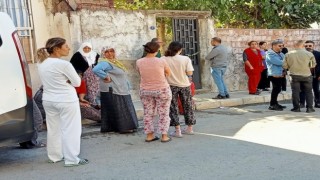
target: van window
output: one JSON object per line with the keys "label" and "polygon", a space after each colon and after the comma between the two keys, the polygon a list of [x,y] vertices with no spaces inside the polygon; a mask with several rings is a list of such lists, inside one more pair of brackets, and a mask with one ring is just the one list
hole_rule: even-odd
{"label": "van window", "polygon": [[0,37],[0,47],[1,47],[3,43],[2,40],[1,35]]}

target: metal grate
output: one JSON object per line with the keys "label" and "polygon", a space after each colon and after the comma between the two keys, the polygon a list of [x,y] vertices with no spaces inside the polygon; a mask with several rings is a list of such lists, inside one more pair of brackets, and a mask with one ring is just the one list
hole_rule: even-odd
{"label": "metal grate", "polygon": [[173,24],[174,40],[182,43],[184,48],[182,54],[189,56],[192,61],[193,66],[195,71],[194,70],[194,75],[193,79],[197,89],[201,89],[200,61],[199,44],[198,27],[198,23],[197,19],[177,19],[173,18]]}

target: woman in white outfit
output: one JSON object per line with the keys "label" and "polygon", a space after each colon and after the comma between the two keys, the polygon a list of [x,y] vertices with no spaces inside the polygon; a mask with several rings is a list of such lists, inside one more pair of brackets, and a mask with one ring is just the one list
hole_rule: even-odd
{"label": "woman in white outfit", "polygon": [[80,86],[81,80],[71,63],[60,58],[69,54],[70,49],[66,43],[65,39],[57,37],[58,38],[52,38],[47,41],[45,47],[38,50],[37,54],[39,62],[38,67],[39,74],[43,85],[43,105],[46,113],[47,133],[47,147],[49,162],[55,163],[64,160],[66,167],[87,164],[88,160],[79,158],[80,151],[81,121],[80,106],[76,91],[74,87]]}

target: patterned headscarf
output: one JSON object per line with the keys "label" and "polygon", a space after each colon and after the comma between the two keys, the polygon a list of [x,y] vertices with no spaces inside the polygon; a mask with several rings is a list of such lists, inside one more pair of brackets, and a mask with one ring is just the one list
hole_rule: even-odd
{"label": "patterned headscarf", "polygon": [[111,50],[111,49],[115,51],[114,48],[113,48],[109,46],[104,46],[101,50],[101,55],[100,57],[102,58],[99,58],[99,62],[104,61],[105,61],[115,66],[116,66],[121,69],[125,71],[127,71],[127,69],[124,65],[123,63],[122,63],[118,60],[116,58],[111,60],[106,58],[104,54],[105,54],[105,51],[110,50]]}

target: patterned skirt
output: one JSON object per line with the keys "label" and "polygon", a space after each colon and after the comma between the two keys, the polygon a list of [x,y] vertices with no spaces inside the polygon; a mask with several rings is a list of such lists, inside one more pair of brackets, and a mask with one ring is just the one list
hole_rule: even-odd
{"label": "patterned skirt", "polygon": [[113,94],[110,92],[101,92],[101,132],[126,132],[129,130],[134,130],[138,128],[138,121],[136,113],[131,97],[131,95],[119,95]]}
{"label": "patterned skirt", "polygon": [[98,94],[100,90],[99,79],[99,77],[94,74],[91,67],[89,67],[84,73],[83,78],[86,83],[87,94],[86,95],[85,99],[86,99],[93,105],[97,105],[96,100]]}

